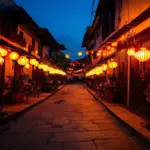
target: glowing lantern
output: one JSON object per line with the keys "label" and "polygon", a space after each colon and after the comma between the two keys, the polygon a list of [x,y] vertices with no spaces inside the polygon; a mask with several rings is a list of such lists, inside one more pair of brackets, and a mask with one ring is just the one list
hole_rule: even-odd
{"label": "glowing lantern", "polygon": [[8,54],[7,50],[1,47],[0,48],[0,55],[4,57]]}
{"label": "glowing lantern", "polygon": [[19,61],[17,61],[19,65],[24,66],[27,64],[28,64],[29,61],[28,58],[24,57],[26,56],[22,56],[17,60]]}
{"label": "glowing lantern", "polygon": [[103,56],[106,56],[107,54],[107,52],[105,50],[103,53]]}
{"label": "glowing lantern", "polygon": [[31,68],[30,67],[30,64],[26,64],[25,67],[27,69]]}
{"label": "glowing lantern", "polygon": [[39,64],[38,67],[40,69],[42,69],[42,65],[44,64]]}
{"label": "glowing lantern", "polygon": [[98,51],[97,56],[100,56],[102,54],[99,52]]}
{"label": "glowing lantern", "polygon": [[95,53],[93,52],[95,51],[91,50],[91,54]]}
{"label": "glowing lantern", "polygon": [[107,46],[107,50],[110,50],[112,48],[109,46]]}
{"label": "glowing lantern", "polygon": [[107,69],[107,64],[103,64],[102,67],[105,72]]}
{"label": "glowing lantern", "polygon": [[133,48],[129,48],[127,52],[128,55],[131,56],[135,55],[135,49]]}
{"label": "glowing lantern", "polygon": [[82,56],[82,52],[78,52],[78,56]]}
{"label": "glowing lantern", "polygon": [[35,53],[38,54],[38,50],[37,49]]}
{"label": "glowing lantern", "polygon": [[121,36],[119,40],[121,41],[125,40],[125,36],[123,36],[125,35]]}
{"label": "glowing lantern", "polygon": [[67,54],[64,56],[68,59],[71,57],[69,56],[71,55]]}
{"label": "glowing lantern", "polygon": [[118,66],[117,62],[113,61],[112,61],[108,63],[109,68],[114,69]]}
{"label": "glowing lantern", "polygon": [[39,64],[39,62],[37,60],[34,65],[37,67]]}
{"label": "glowing lantern", "polygon": [[19,58],[19,54],[16,52],[12,52],[9,54],[9,58],[14,61],[18,59]]}
{"label": "glowing lantern", "polygon": [[117,42],[113,42],[111,45],[114,47],[115,47],[119,44]]}
{"label": "glowing lantern", "polygon": [[86,55],[90,54],[89,53],[89,51],[86,51]]}
{"label": "glowing lantern", "polygon": [[31,65],[35,65],[36,63],[36,59],[30,59],[30,63]]}
{"label": "glowing lantern", "polygon": [[45,72],[49,71],[49,67],[46,65],[44,65],[43,70]]}
{"label": "glowing lantern", "polygon": [[1,66],[4,62],[4,58],[0,57],[0,64]]}
{"label": "glowing lantern", "polygon": [[134,57],[140,61],[140,62],[144,62],[148,60],[149,58],[150,60],[150,51],[149,51],[145,48],[140,48],[140,51],[136,52],[134,56],[136,56]]}

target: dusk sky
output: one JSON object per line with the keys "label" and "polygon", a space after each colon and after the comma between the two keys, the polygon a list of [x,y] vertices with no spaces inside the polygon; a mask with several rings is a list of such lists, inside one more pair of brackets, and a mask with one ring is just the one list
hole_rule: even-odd
{"label": "dusk sky", "polygon": [[[77,52],[79,51],[83,51],[86,49],[81,49],[81,45],[83,36],[85,32],[86,28],[90,23],[90,15],[92,8],[92,0],[14,0],[19,6],[23,6],[33,19],[37,22],[39,26],[46,28],[50,29],[49,30],[53,35],[56,40],[65,45],[68,50],[64,53],[69,53],[71,57],[71,59],[78,59],[82,57],[78,57]],[[99,0],[95,0],[95,4],[94,8],[96,9],[96,6]]]}

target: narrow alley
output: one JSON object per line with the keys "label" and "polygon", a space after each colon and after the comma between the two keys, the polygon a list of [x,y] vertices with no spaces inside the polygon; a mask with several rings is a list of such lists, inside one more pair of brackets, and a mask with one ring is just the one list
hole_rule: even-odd
{"label": "narrow alley", "polygon": [[64,88],[48,99],[41,104],[25,113],[20,117],[10,123],[10,129],[0,135],[0,150],[39,150],[37,149],[46,150],[108,150],[115,150],[119,149],[124,150],[139,150],[140,148],[133,139],[122,130],[118,125],[110,114],[104,109],[102,105],[93,98],[82,84],[68,84]]}

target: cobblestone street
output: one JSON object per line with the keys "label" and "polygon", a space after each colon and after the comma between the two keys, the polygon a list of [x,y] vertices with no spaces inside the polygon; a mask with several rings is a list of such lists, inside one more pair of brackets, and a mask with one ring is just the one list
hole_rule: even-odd
{"label": "cobblestone street", "polygon": [[124,132],[117,124],[110,114],[104,109],[102,105],[95,100],[88,92],[82,84],[71,84],[66,86],[56,94],[34,108],[30,110],[16,120],[12,121],[10,124],[10,129],[2,134],[0,136],[0,150],[23,150],[59,150],[138,150],[140,149],[133,139]]}

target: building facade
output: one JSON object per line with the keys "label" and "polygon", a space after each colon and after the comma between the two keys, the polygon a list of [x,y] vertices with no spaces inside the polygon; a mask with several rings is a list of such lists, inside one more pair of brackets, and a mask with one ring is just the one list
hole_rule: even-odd
{"label": "building facade", "polygon": [[[143,63],[142,61],[137,59],[136,56],[136,52],[139,52],[143,47],[149,51],[150,43],[150,1],[148,0],[141,1],[139,0],[100,0],[98,5],[93,23],[88,29],[85,34],[83,40],[82,46],[87,48],[87,52],[88,56],[91,60],[91,67],[98,66],[98,65],[107,64],[111,61],[117,62],[118,66],[115,70],[115,74],[117,78],[117,83],[120,103],[126,106],[130,109],[136,113],[140,115],[144,114],[145,100],[144,90],[150,82],[149,77],[150,72],[149,67],[149,59]],[[107,76],[113,74],[114,70],[108,67],[107,70]],[[134,50],[135,55],[131,55],[131,50]]]}

